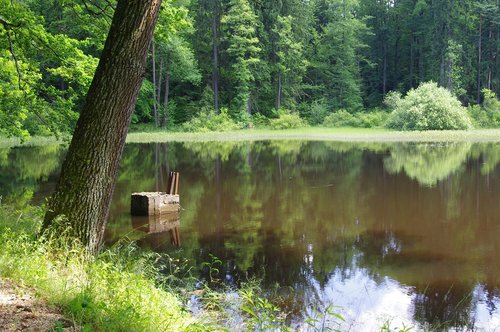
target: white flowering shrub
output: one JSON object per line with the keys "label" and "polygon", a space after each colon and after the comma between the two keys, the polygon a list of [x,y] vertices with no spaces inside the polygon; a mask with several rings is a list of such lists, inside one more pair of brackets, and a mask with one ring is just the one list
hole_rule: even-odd
{"label": "white flowering shrub", "polygon": [[434,82],[422,83],[417,89],[410,90],[407,95],[396,102],[388,123],[388,127],[394,129],[407,131],[416,130],[464,130],[472,128],[472,124],[466,108],[462,106],[461,102],[448,91],[444,88],[440,87]]}

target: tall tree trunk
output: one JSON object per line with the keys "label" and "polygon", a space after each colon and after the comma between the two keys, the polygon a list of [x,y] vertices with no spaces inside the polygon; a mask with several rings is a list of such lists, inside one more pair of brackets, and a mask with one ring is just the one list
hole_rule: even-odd
{"label": "tall tree trunk", "polygon": [[121,157],[131,118],[145,71],[146,58],[162,0],[118,0],[110,30],[93,80],[89,90],[68,151],[55,192],[50,201],[43,225],[43,232],[56,237],[64,232],[73,238],[77,239],[92,252],[97,252],[102,240]]}
{"label": "tall tree trunk", "polygon": [[170,73],[170,61],[167,53],[166,58],[166,71],[165,84],[164,101],[163,106],[165,113],[163,119],[163,127],[167,129],[168,123],[168,110],[169,98],[169,94],[170,86],[169,88],[171,74]]}
{"label": "tall tree trunk", "polygon": [[161,106],[160,100],[161,102],[161,93],[162,79],[163,63],[163,59],[164,58],[160,57],[160,66],[158,76],[156,101],[159,108],[160,104]]}
{"label": "tall tree trunk", "polygon": [[482,28],[483,18],[481,14],[480,13],[479,29],[478,50],[477,74],[477,104],[480,104],[481,100],[481,72],[482,52]]}
{"label": "tall tree trunk", "polygon": [[212,24],[213,40],[213,66],[212,73],[214,101],[214,110],[217,115],[219,111],[219,75],[218,52],[218,36],[217,32],[218,26],[218,9],[217,0],[214,0],[213,11],[213,20]]}
{"label": "tall tree trunk", "polygon": [[152,46],[152,65],[153,95],[153,105],[154,115],[155,127],[159,127],[158,115],[158,111],[156,99],[156,66],[155,43],[153,39]]}
{"label": "tall tree trunk", "polygon": [[387,92],[387,49],[387,43],[388,42],[384,41],[383,54],[383,79],[382,88],[383,96],[385,96]]}
{"label": "tall tree trunk", "polygon": [[281,70],[278,75],[278,85],[276,103],[276,108],[278,111],[281,107],[282,93],[282,75]]}
{"label": "tall tree trunk", "polygon": [[410,43],[410,70],[409,74],[410,78],[410,83],[409,87],[412,88],[414,87],[414,44],[414,33],[412,30],[411,34]]}
{"label": "tall tree trunk", "polygon": [[495,64],[495,53],[494,48],[495,42],[491,23],[490,25],[489,33],[488,37],[490,48],[490,55],[488,63],[487,80],[487,89],[492,90],[492,77],[493,67]]}
{"label": "tall tree trunk", "polygon": [[245,107],[246,105],[246,112],[250,115],[252,114],[251,105],[251,94],[248,98]]}

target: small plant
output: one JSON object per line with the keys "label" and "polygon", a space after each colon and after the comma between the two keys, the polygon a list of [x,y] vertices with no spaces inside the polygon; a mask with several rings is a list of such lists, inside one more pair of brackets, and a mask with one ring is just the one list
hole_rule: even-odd
{"label": "small plant", "polygon": [[329,113],[328,108],[326,104],[323,100],[319,101],[315,101],[309,106],[308,107],[304,113],[310,125],[318,125],[322,124],[325,118]]}
{"label": "small plant", "polygon": [[196,116],[189,121],[185,123],[182,127],[184,131],[193,132],[205,132],[216,131],[221,132],[234,130],[243,128],[242,125],[233,120],[230,116],[228,109],[222,108],[219,114],[215,114],[214,112],[201,112]]}
{"label": "small plant", "polygon": [[328,127],[360,127],[360,122],[354,115],[343,109],[342,109],[328,115],[323,122],[323,126]]}
{"label": "small plant", "polygon": [[284,317],[280,315],[280,309],[266,299],[258,296],[254,293],[253,289],[249,289],[241,289],[239,292],[243,300],[243,305],[241,306],[241,310],[249,315],[250,318],[247,322],[247,330],[266,331],[291,331],[291,329],[285,326]]}
{"label": "small plant", "polygon": [[484,100],[482,105],[476,105],[469,107],[468,111],[476,126],[484,128],[500,128],[500,102],[497,98],[496,94],[492,91],[487,89],[483,89]]}
{"label": "small plant", "polygon": [[408,332],[412,331],[413,328],[405,325],[406,324],[402,323],[402,327],[392,327],[391,324],[392,324],[390,320],[386,320],[383,325],[380,329],[381,332]]}
{"label": "small plant", "polygon": [[286,110],[282,109],[278,111],[279,117],[276,119],[270,119],[270,125],[272,129],[278,130],[291,129],[298,128],[306,126],[306,123],[301,119],[299,115]]}
{"label": "small plant", "polygon": [[219,281],[213,276],[219,274],[220,270],[219,268],[222,264],[222,262],[219,258],[212,254],[210,254],[211,261],[209,262],[204,262],[203,261],[202,266],[208,268],[209,282],[212,283]]}
{"label": "small plant", "polygon": [[396,106],[389,119],[388,127],[394,129],[407,131],[418,130],[462,130],[471,129],[472,125],[466,109],[462,106],[459,100],[444,88],[440,87],[434,82],[422,83],[417,89],[410,90],[406,96],[398,101],[394,97]]}
{"label": "small plant", "polygon": [[322,311],[315,309],[312,316],[307,318],[305,322],[306,322],[313,331],[321,332],[326,331],[340,331],[340,326],[346,320],[334,310],[340,308],[330,305]]}

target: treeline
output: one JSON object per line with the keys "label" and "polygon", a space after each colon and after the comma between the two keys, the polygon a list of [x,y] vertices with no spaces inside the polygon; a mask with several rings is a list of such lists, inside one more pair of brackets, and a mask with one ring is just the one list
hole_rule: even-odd
{"label": "treeline", "polygon": [[[177,126],[202,113],[218,113],[226,109],[231,119],[240,120],[251,114],[270,118],[277,117],[280,109],[296,112],[311,123],[319,123],[329,114],[340,110],[355,113],[380,107],[385,95],[391,91],[406,92],[424,82],[433,81],[451,91],[465,106],[482,103],[484,88],[499,94],[499,73],[500,17],[499,0],[281,0],[277,1],[247,0],[166,0],[163,6],[150,54],[147,77],[142,88],[133,123],[153,123],[159,127]],[[110,0],[36,0],[16,1],[0,0],[0,63],[0,120],[13,130],[65,129],[73,123],[89,84],[111,20],[114,3]]]}

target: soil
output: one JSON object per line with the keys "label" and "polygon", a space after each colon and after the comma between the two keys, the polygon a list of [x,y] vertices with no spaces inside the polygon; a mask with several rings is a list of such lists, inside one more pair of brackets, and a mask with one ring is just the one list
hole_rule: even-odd
{"label": "soil", "polygon": [[61,313],[61,311],[35,296],[35,290],[30,288],[20,286],[7,279],[0,279],[0,331],[10,332],[25,331],[41,332],[50,331],[81,331],[81,329],[75,327],[72,321],[65,318]]}

